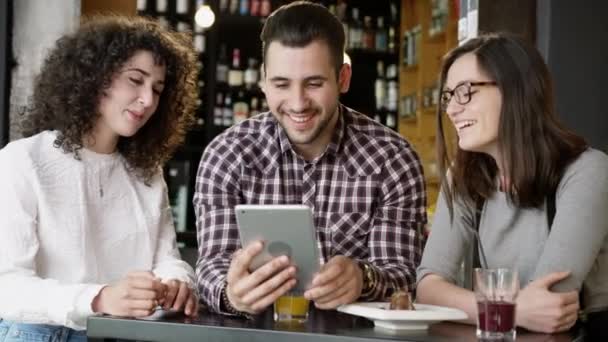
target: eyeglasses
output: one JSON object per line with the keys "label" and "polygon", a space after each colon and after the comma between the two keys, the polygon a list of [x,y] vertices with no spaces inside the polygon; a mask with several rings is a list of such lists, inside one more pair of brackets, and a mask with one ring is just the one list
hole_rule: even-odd
{"label": "eyeglasses", "polygon": [[496,85],[496,82],[492,81],[486,81],[482,82],[466,82],[458,85],[452,90],[444,90],[441,94],[441,107],[443,111],[445,111],[451,99],[455,96],[455,99],[458,104],[463,105],[467,104],[471,101],[471,97],[472,93],[471,88],[473,86],[477,86]]}

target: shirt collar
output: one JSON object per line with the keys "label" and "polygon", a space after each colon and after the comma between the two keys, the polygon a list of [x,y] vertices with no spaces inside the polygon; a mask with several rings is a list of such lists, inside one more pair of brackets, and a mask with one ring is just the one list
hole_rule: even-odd
{"label": "shirt collar", "polygon": [[[348,110],[347,108],[340,104],[338,107],[338,119],[331,140],[323,153],[312,161],[310,162],[315,163],[326,155],[336,155],[340,149],[344,135],[345,125],[345,121],[344,117]],[[275,120],[277,126],[280,148],[282,154],[290,151],[297,155],[283,127]]]}

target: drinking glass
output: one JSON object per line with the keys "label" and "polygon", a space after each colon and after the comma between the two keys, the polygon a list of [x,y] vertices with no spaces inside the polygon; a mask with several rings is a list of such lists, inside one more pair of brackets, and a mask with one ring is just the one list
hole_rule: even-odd
{"label": "drinking glass", "polygon": [[491,340],[514,341],[516,338],[515,311],[516,299],[519,288],[519,282],[516,270],[505,268],[492,269],[476,268],[474,271],[474,286],[477,303],[478,313],[477,336],[480,340]]}
{"label": "drinking glass", "polygon": [[304,297],[302,292],[290,292],[278,298],[274,304],[274,320],[277,322],[283,322],[287,321],[303,323],[308,319],[309,304],[309,300]]}

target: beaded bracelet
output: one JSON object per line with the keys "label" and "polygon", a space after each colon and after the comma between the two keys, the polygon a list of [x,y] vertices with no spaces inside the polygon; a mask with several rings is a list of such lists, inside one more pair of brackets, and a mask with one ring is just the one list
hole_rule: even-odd
{"label": "beaded bracelet", "polygon": [[243,317],[247,319],[253,319],[253,316],[247,313],[240,311],[233,307],[228,298],[227,293],[227,285],[223,287],[221,295],[221,299],[224,305],[223,305],[225,310],[230,314],[237,316]]}

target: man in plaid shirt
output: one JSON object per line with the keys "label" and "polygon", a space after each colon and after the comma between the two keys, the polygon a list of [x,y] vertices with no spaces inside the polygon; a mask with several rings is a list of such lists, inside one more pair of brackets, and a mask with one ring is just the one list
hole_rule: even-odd
{"label": "man in plaid shirt", "polygon": [[304,295],[322,309],[329,309],[358,300],[382,300],[398,289],[413,290],[415,283],[415,270],[420,261],[423,247],[422,229],[426,221],[426,196],[421,164],[411,146],[396,133],[361,114],[339,104],[339,94],[349,90],[351,67],[343,62],[344,33],[341,23],[323,6],[307,2],[296,2],[282,7],[267,19],[261,35],[265,63],[263,87],[270,110],[231,128],[212,141],[205,151],[198,170],[194,202],[197,218],[199,253],[197,268],[198,285],[203,300],[213,311],[237,315],[258,314],[295,285],[295,269],[286,257],[278,257],[252,272],[247,271],[251,260],[263,248],[260,242],[241,247],[234,212],[236,204],[304,204],[313,208],[318,245],[323,266]]}

